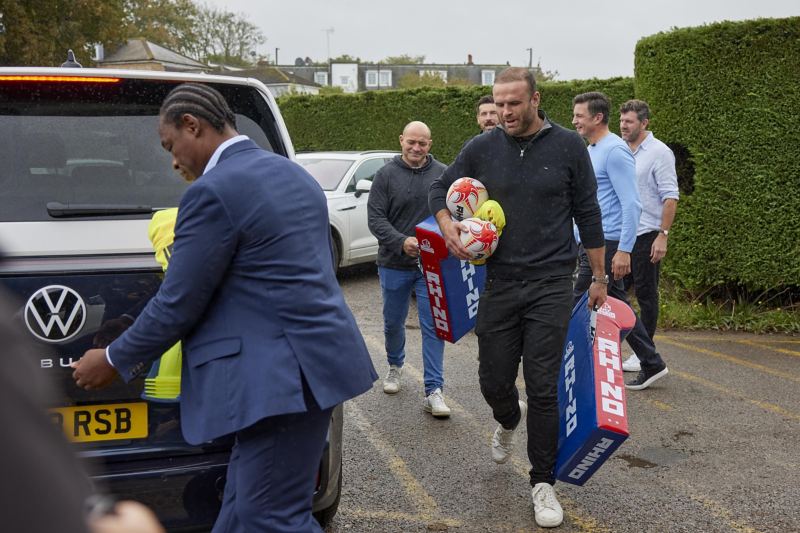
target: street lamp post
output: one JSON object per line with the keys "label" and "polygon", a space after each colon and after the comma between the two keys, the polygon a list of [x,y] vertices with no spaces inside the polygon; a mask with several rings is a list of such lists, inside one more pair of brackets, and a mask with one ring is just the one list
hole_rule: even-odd
{"label": "street lamp post", "polygon": [[529,52],[529,68],[532,68],[532,48],[528,48],[525,50]]}

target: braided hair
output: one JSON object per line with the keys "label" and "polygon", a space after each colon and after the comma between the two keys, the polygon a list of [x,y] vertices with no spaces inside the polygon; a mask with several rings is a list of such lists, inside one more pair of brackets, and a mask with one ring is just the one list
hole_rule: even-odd
{"label": "braided hair", "polygon": [[165,121],[172,121],[177,128],[181,126],[181,117],[185,114],[189,114],[205,120],[218,132],[222,132],[226,123],[236,130],[236,117],[223,96],[215,89],[207,85],[196,83],[186,83],[178,86],[169,93],[163,102],[159,113]]}

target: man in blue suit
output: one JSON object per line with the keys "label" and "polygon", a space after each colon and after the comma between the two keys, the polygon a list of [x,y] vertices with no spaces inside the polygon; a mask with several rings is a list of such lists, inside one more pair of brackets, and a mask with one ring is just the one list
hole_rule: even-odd
{"label": "man in blue suit", "polygon": [[312,177],[294,162],[264,150],[235,130],[235,116],[220,93],[202,84],[183,84],[169,94],[161,107],[159,131],[162,146],[172,154],[174,168],[192,182],[180,202],[170,267],[159,290],[129,329],[105,350],[90,350],[74,365],[77,385],[90,390],[108,385],[119,374],[126,382],[147,371],[151,363],[178,340],[183,340],[181,410],[183,437],[195,445],[227,434],[235,434],[222,508],[213,531],[321,532],[311,513],[315,477],[333,407],[370,389],[377,377],[361,334],[339,288],[332,265],[330,234],[324,194]]}

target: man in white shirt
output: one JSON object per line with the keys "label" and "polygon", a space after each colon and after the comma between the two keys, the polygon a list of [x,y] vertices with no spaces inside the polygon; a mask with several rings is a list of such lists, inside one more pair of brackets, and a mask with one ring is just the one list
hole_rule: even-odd
{"label": "man in white shirt", "polygon": [[[653,338],[658,320],[659,306],[658,285],[661,261],[666,255],[669,232],[675,216],[679,194],[674,154],[668,146],[656,138],[647,129],[650,117],[649,105],[641,100],[629,100],[620,107],[620,130],[622,138],[626,141],[635,158],[637,181],[642,210],[637,230],[637,236],[631,258],[631,273],[625,281],[633,284],[635,293],[640,309],[640,317],[649,336]],[[623,370],[639,372],[641,368],[638,358],[634,352],[623,364]]]}

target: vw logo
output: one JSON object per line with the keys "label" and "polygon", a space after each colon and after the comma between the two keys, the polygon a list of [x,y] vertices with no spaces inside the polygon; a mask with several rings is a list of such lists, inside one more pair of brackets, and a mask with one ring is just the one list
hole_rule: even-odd
{"label": "vw logo", "polygon": [[86,307],[84,302],[77,292],[68,287],[60,285],[50,285],[36,291],[27,302],[25,308],[25,321],[28,328],[35,337],[45,342],[52,343],[59,343],[74,337],[82,328],[86,319]]}

